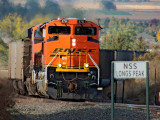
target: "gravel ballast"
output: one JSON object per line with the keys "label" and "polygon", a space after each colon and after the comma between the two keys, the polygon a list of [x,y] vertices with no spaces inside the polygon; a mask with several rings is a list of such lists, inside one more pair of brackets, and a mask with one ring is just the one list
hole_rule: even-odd
{"label": "gravel ballast", "polygon": [[[50,100],[46,100],[38,99],[38,97],[36,101],[36,99],[32,100],[18,101],[10,111],[14,113],[13,116],[13,120],[18,119],[40,120],[110,120],[111,118],[111,108],[109,103],[97,103],[93,104],[84,102],[74,102],[64,101]],[[146,112],[141,110],[130,110],[126,108],[121,108],[115,107],[115,120],[146,120]],[[160,120],[160,116],[151,113],[150,117],[151,119],[152,120]]]}

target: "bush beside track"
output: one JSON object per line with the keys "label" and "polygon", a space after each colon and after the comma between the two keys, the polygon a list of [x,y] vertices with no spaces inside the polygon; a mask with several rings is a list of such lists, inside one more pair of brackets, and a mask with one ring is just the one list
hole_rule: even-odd
{"label": "bush beside track", "polygon": [[[156,87],[157,95],[159,91],[160,92],[160,63],[159,65],[160,59],[160,54],[159,50],[154,50],[153,52],[144,54],[143,56],[139,56],[138,58],[135,58],[135,61],[149,61],[149,94],[150,104],[154,105],[154,101],[155,85],[155,67],[157,72],[157,77],[156,83],[157,85]],[[125,87],[125,99],[132,100],[129,102],[128,100],[128,103],[143,104],[147,103],[146,102],[146,80],[144,79],[136,79],[134,80],[126,80]],[[158,101],[158,98],[157,99]]]}

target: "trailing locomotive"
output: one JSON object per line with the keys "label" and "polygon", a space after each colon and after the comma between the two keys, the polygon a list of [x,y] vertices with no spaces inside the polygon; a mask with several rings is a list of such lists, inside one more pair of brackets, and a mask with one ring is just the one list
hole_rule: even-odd
{"label": "trailing locomotive", "polygon": [[102,90],[102,87],[100,87],[100,82],[99,55],[99,39],[98,41],[99,34],[99,30],[100,26],[90,21],[83,19],[60,19],[58,20],[53,20],[49,22],[37,25],[31,28],[26,31],[26,38],[24,39],[11,41],[9,45],[9,78],[13,80],[13,86],[16,91],[21,94],[37,95],[47,97],[62,99],[92,99],[96,98],[98,90]]}

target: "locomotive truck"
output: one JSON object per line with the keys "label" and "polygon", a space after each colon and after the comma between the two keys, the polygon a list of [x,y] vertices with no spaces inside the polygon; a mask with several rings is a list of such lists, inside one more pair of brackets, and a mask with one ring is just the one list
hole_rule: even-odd
{"label": "locomotive truck", "polygon": [[44,97],[50,97],[56,99],[92,99],[96,98],[99,91],[103,90],[102,84],[102,78],[100,77],[99,58],[99,31],[101,27],[93,22],[82,19],[69,19],[64,19],[52,20],[52,21],[37,25],[28,29],[26,33],[25,39],[14,40],[10,42],[9,47],[9,67],[8,69],[9,73],[9,77],[13,82],[13,87],[16,92],[22,94],[34,95],[38,95]]}

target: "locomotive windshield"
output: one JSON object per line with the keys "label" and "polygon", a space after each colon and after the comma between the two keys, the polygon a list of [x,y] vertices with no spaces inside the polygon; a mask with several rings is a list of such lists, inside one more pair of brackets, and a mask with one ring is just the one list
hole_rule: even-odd
{"label": "locomotive windshield", "polygon": [[75,27],[75,34],[78,35],[96,35],[96,27]]}
{"label": "locomotive windshield", "polygon": [[48,31],[49,34],[70,34],[71,28],[67,26],[49,26]]}

